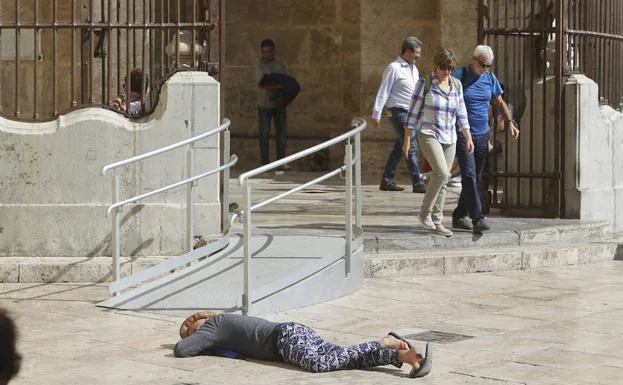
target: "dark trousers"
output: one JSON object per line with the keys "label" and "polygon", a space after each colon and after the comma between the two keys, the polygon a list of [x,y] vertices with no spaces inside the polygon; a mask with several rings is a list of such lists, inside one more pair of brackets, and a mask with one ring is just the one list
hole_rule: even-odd
{"label": "dark trousers", "polygon": [[[395,132],[397,136],[393,149],[388,158],[383,175],[382,183],[386,185],[390,185],[395,183],[396,170],[403,156],[402,148],[404,141],[405,126],[407,121],[407,111],[399,108],[390,108],[391,116],[390,120]],[[419,166],[418,166],[416,150],[417,148],[415,135],[414,134],[411,141],[412,147],[409,158],[407,160],[413,186],[422,185]]]}
{"label": "dark trousers", "polygon": [[274,122],[276,135],[277,159],[285,158],[286,152],[287,122],[287,115],[286,108],[275,107],[271,108],[266,108],[258,107],[259,137],[261,160],[262,164],[270,163],[269,144],[269,134],[271,123],[271,118]]}
{"label": "dark trousers", "polygon": [[487,161],[488,153],[488,134],[473,136],[474,147],[474,153],[468,156],[466,152],[466,139],[460,131],[457,135],[457,146],[456,153],[459,163],[461,174],[462,188],[458,204],[452,215],[454,221],[469,215],[474,224],[483,217],[482,208],[479,192],[479,184]]}

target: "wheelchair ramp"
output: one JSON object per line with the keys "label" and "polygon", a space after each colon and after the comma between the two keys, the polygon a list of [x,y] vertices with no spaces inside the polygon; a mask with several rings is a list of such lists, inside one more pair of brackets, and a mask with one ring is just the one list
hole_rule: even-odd
{"label": "wheelchair ramp", "polygon": [[[306,235],[258,235],[251,236],[250,245],[252,254],[251,263],[251,304],[249,314],[259,314],[282,311],[329,300],[349,294],[360,288],[363,282],[363,269],[364,265],[362,235],[354,240],[351,260],[350,273],[346,274],[345,238],[338,236]],[[194,311],[207,309],[228,312],[240,312],[242,308],[243,278],[243,240],[240,234],[230,236],[228,246],[216,253],[170,274],[121,293],[98,304],[102,307],[132,310],[142,310],[180,316],[185,316]]]}

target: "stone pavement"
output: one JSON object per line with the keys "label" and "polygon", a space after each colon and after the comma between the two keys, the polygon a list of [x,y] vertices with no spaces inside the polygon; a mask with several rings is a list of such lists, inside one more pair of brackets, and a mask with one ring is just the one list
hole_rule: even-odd
{"label": "stone pavement", "polygon": [[122,384],[126,385],[225,384],[322,384],[348,383],[367,384],[399,384],[408,383],[450,385],[515,385],[589,385],[604,384],[621,385],[623,371],[623,261],[608,261],[587,265],[490,273],[367,279],[363,289],[355,294],[323,304],[267,316],[271,320],[301,322],[314,328],[328,339],[341,344],[351,344],[379,337],[391,330],[410,336],[421,347],[421,341],[432,340],[435,351],[434,368],[431,376],[413,380],[406,378],[406,372],[389,366],[365,371],[346,371],[323,374],[308,374],[286,365],[211,357],[176,359],[171,354],[181,318],[168,316],[97,308],[93,304],[107,297],[106,286],[99,284],[40,284],[0,283],[0,306],[8,307],[21,327],[19,349],[24,356],[23,369],[12,385]]}

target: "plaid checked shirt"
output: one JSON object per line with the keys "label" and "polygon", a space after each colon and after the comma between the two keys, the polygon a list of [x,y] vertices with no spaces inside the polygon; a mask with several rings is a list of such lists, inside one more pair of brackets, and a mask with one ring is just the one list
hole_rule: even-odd
{"label": "plaid checked shirt", "polygon": [[456,143],[458,130],[470,129],[467,112],[463,98],[463,91],[460,81],[450,81],[451,90],[448,94],[444,93],[439,87],[439,81],[432,75],[432,83],[429,91],[424,97],[425,78],[421,77],[416,85],[407,118],[407,127],[418,133],[433,136],[441,143],[450,145]]}

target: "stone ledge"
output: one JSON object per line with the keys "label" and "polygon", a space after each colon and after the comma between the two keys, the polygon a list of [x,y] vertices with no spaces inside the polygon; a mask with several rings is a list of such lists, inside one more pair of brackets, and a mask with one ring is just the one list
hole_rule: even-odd
{"label": "stone ledge", "polygon": [[473,273],[512,270],[520,270],[591,263],[615,259],[617,251],[617,244],[611,243],[589,243],[585,244],[568,244],[501,248],[493,250],[469,250],[422,253],[416,256],[412,253],[380,254],[366,254],[365,268],[364,273],[366,277],[383,277],[416,275]]}
{"label": "stone ledge", "polygon": [[[364,277],[378,277],[474,273],[509,270],[520,270],[592,263],[616,259],[618,247],[616,243],[599,242],[595,243],[569,244],[460,250],[451,250],[420,253],[416,256],[413,250],[408,253],[365,254]],[[36,258],[28,259],[12,257],[0,258],[0,282],[9,283],[94,282],[110,282],[111,274],[111,259],[107,257],[85,258]],[[122,276],[127,276],[169,259],[171,257],[140,257],[138,258],[122,258],[121,270]]]}
{"label": "stone ledge", "polygon": [[[24,283],[76,282],[111,282],[111,258],[107,257],[83,258],[62,257],[32,258],[2,257],[0,261],[0,282],[11,283],[19,282]],[[143,257],[129,258],[121,258],[121,276],[127,276],[169,259],[169,257]]]}

